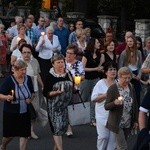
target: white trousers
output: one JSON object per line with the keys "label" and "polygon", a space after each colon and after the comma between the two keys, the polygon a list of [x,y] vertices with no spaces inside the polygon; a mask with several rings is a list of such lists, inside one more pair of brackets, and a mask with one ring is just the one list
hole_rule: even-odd
{"label": "white trousers", "polygon": [[116,143],[115,134],[109,130],[102,124],[101,125],[100,121],[96,120],[96,127],[98,136],[97,137],[97,150],[114,150],[116,147]]}

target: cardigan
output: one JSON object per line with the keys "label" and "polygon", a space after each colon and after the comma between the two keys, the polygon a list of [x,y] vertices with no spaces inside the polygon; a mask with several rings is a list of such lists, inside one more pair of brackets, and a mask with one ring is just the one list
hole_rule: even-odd
{"label": "cardigan", "polygon": [[[123,112],[123,105],[116,105],[114,104],[114,100],[118,98],[120,96],[117,86],[116,82],[115,84],[112,85],[108,88],[106,101],[105,104],[105,109],[108,110],[109,110],[109,114],[106,126],[108,129],[115,133],[118,133],[119,131],[119,127],[121,119]],[[131,84],[129,84],[130,96],[132,97],[133,101],[132,110],[131,119],[132,123],[131,121],[131,128],[135,122],[138,122],[138,109],[136,97],[134,89]]]}
{"label": "cardigan", "polygon": [[[9,77],[5,78],[0,87],[0,93],[6,95],[10,94],[11,90],[14,90],[15,91],[15,95],[16,95],[17,89],[13,80],[11,76],[7,76]],[[11,102],[5,101],[4,102],[4,106],[3,111],[11,113],[19,113],[20,111],[20,105],[18,104],[11,104]],[[29,90],[31,94],[34,93],[33,85],[31,79],[31,77],[26,75],[25,78],[24,85],[25,83],[25,85]]]}

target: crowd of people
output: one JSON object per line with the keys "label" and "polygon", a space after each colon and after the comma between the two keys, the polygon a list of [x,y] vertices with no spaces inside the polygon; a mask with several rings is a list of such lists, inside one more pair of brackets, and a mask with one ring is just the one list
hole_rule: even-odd
{"label": "crowd of people", "polygon": [[[91,31],[90,27],[84,29],[84,23],[80,18],[74,23],[70,23],[67,27],[64,21],[63,17],[58,17],[56,22],[44,17],[40,16],[36,25],[34,16],[30,14],[27,18],[23,19],[20,15],[15,17],[15,22],[12,22],[9,28],[5,30],[5,25],[0,23],[0,78],[5,77],[5,72],[9,72],[10,75],[5,78],[0,86],[0,100],[4,100],[3,119],[3,137],[1,145],[1,150],[6,150],[7,144],[11,141],[13,137],[20,136],[20,150],[25,150],[28,137],[38,139],[38,135],[34,132],[34,125],[37,119],[40,108],[40,104],[44,96],[46,99],[48,119],[54,141],[54,150],[63,150],[63,141],[62,137],[65,133],[68,136],[73,136],[73,129],[69,123],[67,106],[72,103],[74,88],[75,84],[74,79],[76,75],[81,77],[80,91],[83,102],[90,102],[90,125],[97,128],[97,150],[128,150],[127,139],[133,128],[138,131],[146,128],[146,114],[150,108],[148,98],[149,98],[150,70],[150,37],[147,37],[146,41],[142,41],[140,37],[135,37],[131,31],[125,32],[124,42],[120,43],[115,38],[111,29],[107,31],[104,39],[91,37]],[[31,112],[33,108],[35,113]],[[142,91],[143,87],[146,90]],[[11,123],[13,121],[13,127]],[[10,61],[8,56],[10,56]]]}

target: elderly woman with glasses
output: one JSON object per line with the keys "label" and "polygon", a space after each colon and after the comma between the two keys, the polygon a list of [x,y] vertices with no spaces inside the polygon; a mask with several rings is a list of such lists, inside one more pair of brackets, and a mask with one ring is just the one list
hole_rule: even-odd
{"label": "elderly woman with glasses", "polygon": [[59,41],[58,36],[54,35],[53,32],[54,34],[54,29],[50,26],[46,28],[46,34],[44,33],[43,32],[36,47],[36,51],[39,52],[39,56],[38,57],[40,58],[38,58],[41,70],[41,76],[44,83],[46,76],[47,75],[49,71],[51,66],[50,61],[50,60],[54,54],[56,54],[60,52],[61,48],[60,42]]}
{"label": "elderly woman with glasses", "polygon": [[[31,45],[28,44],[24,44],[20,47],[19,51],[20,50],[22,56],[22,60],[26,62],[27,64],[27,69],[26,74],[30,76],[32,80],[34,88],[35,96],[34,101],[32,103],[36,112],[37,115],[40,109],[39,102],[39,90],[38,83],[40,84],[42,89],[44,88],[43,84],[40,74],[40,67],[38,62],[32,55],[33,49]],[[38,139],[38,137],[34,132],[34,125],[37,118],[35,117],[37,116],[32,115],[32,112],[31,115],[31,121],[32,119],[31,126],[31,138],[36,139]]]}
{"label": "elderly woman with glasses", "polygon": [[64,133],[66,133],[69,122],[68,117],[68,112],[67,107],[70,102],[72,97],[72,93],[73,83],[72,78],[68,71],[65,68],[65,60],[63,56],[64,55],[56,55],[52,57],[51,62],[53,67],[51,68],[47,77],[44,84],[44,88],[43,93],[44,95],[47,99],[47,103],[48,117],[51,130],[53,134],[53,138],[55,143],[54,148],[54,150],[63,150],[62,137]]}
{"label": "elderly woman with glasses", "polygon": [[106,126],[110,131],[114,132],[116,139],[116,144],[117,150],[123,149],[125,150],[129,149],[127,147],[127,138],[132,128],[133,128],[137,129],[138,125],[138,110],[135,92],[133,87],[130,82],[130,81],[132,77],[132,73],[128,67],[123,67],[118,70],[118,82],[117,82],[109,87],[107,93],[107,95],[105,105],[105,109],[108,110],[109,110],[109,114]]}

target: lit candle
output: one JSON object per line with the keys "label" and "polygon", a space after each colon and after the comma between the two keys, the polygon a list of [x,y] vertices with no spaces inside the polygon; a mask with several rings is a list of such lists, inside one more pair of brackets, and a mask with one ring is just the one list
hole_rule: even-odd
{"label": "lit candle", "polygon": [[122,101],[124,99],[122,98],[124,97],[120,96],[119,95],[118,100]]}
{"label": "lit candle", "polygon": [[13,97],[14,95],[14,90],[11,90],[11,93]]}
{"label": "lit candle", "polygon": [[41,32],[41,35],[44,36],[45,34],[45,32]]}
{"label": "lit candle", "polygon": [[22,39],[19,37],[17,37],[17,43]]}
{"label": "lit candle", "polygon": [[75,84],[78,85],[80,84],[81,80],[81,76],[75,76],[74,79]]}

